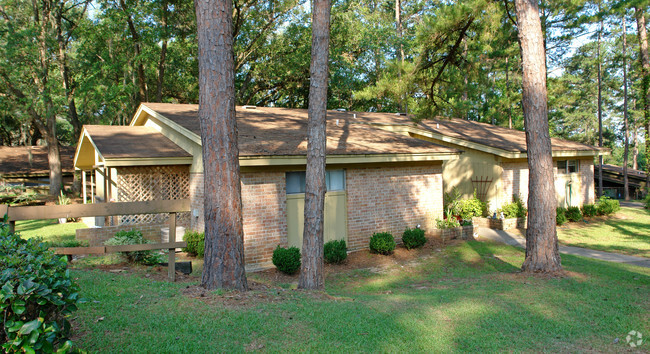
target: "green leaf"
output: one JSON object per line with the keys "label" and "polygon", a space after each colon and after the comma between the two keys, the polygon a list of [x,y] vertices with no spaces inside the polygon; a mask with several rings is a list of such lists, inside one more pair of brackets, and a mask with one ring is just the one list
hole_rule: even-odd
{"label": "green leaf", "polygon": [[7,325],[6,328],[7,332],[11,333],[16,332],[23,326],[24,322],[20,321],[16,321],[11,325]]}
{"label": "green leaf", "polygon": [[66,340],[64,344],[57,350],[57,353],[65,353],[72,349],[73,344],[72,343],[70,340]]}
{"label": "green leaf", "polygon": [[36,319],[26,323],[22,326],[18,332],[19,337],[20,336],[27,335],[41,326],[41,321],[40,319]]}
{"label": "green leaf", "polygon": [[26,309],[24,301],[17,301],[12,304],[12,310],[15,314],[20,315],[24,313]]}

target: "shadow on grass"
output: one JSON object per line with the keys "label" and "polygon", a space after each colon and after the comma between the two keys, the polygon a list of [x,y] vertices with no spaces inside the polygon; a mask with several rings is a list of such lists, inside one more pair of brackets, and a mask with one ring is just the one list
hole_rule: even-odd
{"label": "shadow on grass", "polygon": [[[254,350],[275,351],[380,352],[528,351],[614,351],[627,349],[625,340],[613,345],[613,338],[623,338],[630,329],[648,333],[650,270],[572,256],[562,255],[563,263],[570,275],[561,279],[530,276],[518,272],[525,251],[508,246],[470,241],[433,254],[418,265],[402,268],[398,265],[386,272],[351,271],[333,276],[339,281],[328,281],[328,292],[344,300],[325,300],[308,292],[275,290],[253,293],[251,300],[233,308],[180,295],[183,284],[160,283],[141,278],[96,272],[78,272],[83,296],[93,301],[84,304],[76,314],[84,332],[80,339],[81,347],[88,350],[153,352],[190,351],[209,352]],[[271,301],[260,302],[253,299],[271,297]],[[273,301],[276,292],[285,296]],[[153,334],[158,340],[149,340]]]}

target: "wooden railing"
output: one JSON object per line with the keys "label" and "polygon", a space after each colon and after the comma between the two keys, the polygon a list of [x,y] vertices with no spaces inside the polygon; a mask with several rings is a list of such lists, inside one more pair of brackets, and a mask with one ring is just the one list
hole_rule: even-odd
{"label": "wooden railing", "polygon": [[15,232],[15,221],[79,217],[109,216],[139,214],[150,214],[169,213],[169,242],[165,243],[111,246],[58,248],[54,251],[58,254],[70,255],[87,254],[99,254],[136,251],[168,249],[168,276],[171,282],[175,280],[175,249],[187,246],[185,242],[176,242],[176,213],[190,211],[190,199],[180,199],[178,200],[161,200],[134,202],[121,202],[86,204],[39,206],[23,206],[15,207],[7,205],[0,205],[0,216],[7,214],[9,220],[10,230]]}

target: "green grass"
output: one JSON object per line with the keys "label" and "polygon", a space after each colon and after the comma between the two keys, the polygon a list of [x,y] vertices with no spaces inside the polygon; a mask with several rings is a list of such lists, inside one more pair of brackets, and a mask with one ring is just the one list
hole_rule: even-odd
{"label": "green grass", "polygon": [[47,220],[38,220],[16,221],[16,230],[22,237],[27,239],[31,238],[40,237],[47,243],[57,245],[61,245],[73,243],[75,240],[75,230],[81,228],[86,228],[87,226],[81,222],[70,222],[63,224],[59,224],[57,219],[51,219]]}
{"label": "green grass", "polygon": [[[523,250],[508,246],[471,241],[433,253],[416,264],[398,265],[381,271],[353,270],[331,276],[326,281],[327,297],[307,292],[278,289],[254,291],[237,304],[219,302],[237,294],[219,291],[217,301],[204,301],[181,294],[187,283],[170,283],[151,280],[138,275],[114,274],[102,271],[74,270],[73,274],[81,285],[83,297],[87,300],[74,315],[77,345],[91,352],[241,352],[251,348],[271,352],[290,351],[327,352],[443,352],[483,351],[549,352],[604,351],[626,351],[625,337],[631,329],[650,334],[650,269],[563,255],[563,264],[569,275],[562,278],[529,277],[518,272],[523,260]],[[261,274],[249,274],[249,279],[269,282]],[[648,349],[647,342],[640,349]]]}
{"label": "green grass", "polygon": [[583,222],[571,223],[566,227],[558,228],[558,237],[561,244],[571,246],[582,247],[597,250],[636,256],[650,257],[650,213],[648,210],[635,208],[623,207],[616,215],[617,217],[603,221],[591,222],[586,224]]}

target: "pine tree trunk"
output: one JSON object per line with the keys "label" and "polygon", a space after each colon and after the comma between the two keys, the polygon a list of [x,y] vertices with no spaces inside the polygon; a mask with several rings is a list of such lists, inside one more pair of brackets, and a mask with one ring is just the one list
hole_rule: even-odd
{"label": "pine tree trunk", "polygon": [[552,272],[561,270],[561,266],[556,229],[556,211],[557,203],[554,185],[553,165],[548,120],[545,51],[537,0],[515,0],[523,68],[522,87],[523,85],[522,102],[525,121],[529,171],[528,224],[526,235],[526,257],[521,270],[528,272]]}
{"label": "pine tree trunk", "polygon": [[132,18],[124,1],[125,0],[120,0],[120,5],[126,17],[128,27],[132,37],[134,44],[134,53],[136,58],[134,64],[136,68],[138,80],[138,100],[143,101],[148,101],[148,91],[143,61],[140,57],[141,53],[141,44],[140,37],[136,29]]}
{"label": "pine tree trunk", "polygon": [[624,13],[623,16],[623,128],[625,136],[623,156],[623,186],[624,190],[623,193],[625,200],[630,200],[630,185],[627,173],[627,168],[628,156],[630,152],[630,130],[628,125],[627,110],[627,27],[625,24],[625,16],[628,15]]}
{"label": "pine tree trunk", "polygon": [[312,0],[312,40],[310,78],[308,138],[304,216],[304,226],[301,269],[298,286],[302,289],[323,289],[324,284],[323,267],[324,269],[323,252],[324,203],[326,188],[325,178],[326,148],[326,119],[327,97],[330,12],[331,4],[330,0]]}
{"label": "pine tree trunk", "polygon": [[635,19],[636,17],[640,54],[640,58],[642,66],[642,83],[643,103],[644,119],[643,124],[645,131],[646,161],[646,192],[650,192],[650,153],[646,153],[650,150],[650,59],[648,56],[648,44],[645,17],[643,8],[635,6]]}
{"label": "pine tree trunk", "polygon": [[196,0],[195,5],[197,20],[199,55],[199,114],[203,155],[204,178],[205,254],[201,285],[208,289],[222,288],[242,290],[247,290],[243,241],[243,229],[239,157],[235,111],[234,67],[232,25],[232,0]]}
{"label": "pine tree trunk", "polygon": [[168,43],[167,19],[168,9],[167,0],[162,2],[161,26],[163,29],[164,38],[162,42],[161,51],[158,68],[157,91],[156,98],[156,102],[162,102],[162,95],[164,80],[166,59],[166,55]]}
{"label": "pine tree trunk", "polygon": [[[597,69],[598,99],[598,113],[599,135],[599,147],[603,148],[603,138],[602,115],[602,67],[601,46],[602,40],[603,22],[601,18],[600,25],[598,35],[597,47],[598,65]],[[598,180],[598,197],[601,197],[603,194],[603,173],[602,169],[603,163],[603,156],[599,154],[598,159],[599,159]],[[598,10],[600,13],[601,6],[600,1],[598,4]]]}

